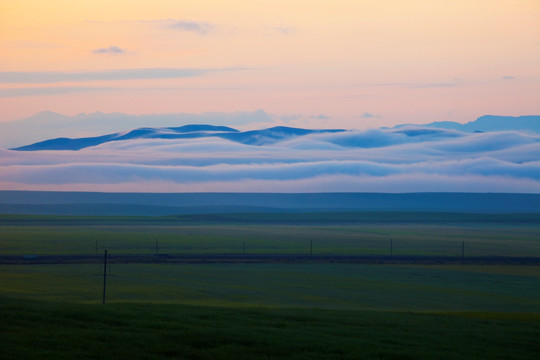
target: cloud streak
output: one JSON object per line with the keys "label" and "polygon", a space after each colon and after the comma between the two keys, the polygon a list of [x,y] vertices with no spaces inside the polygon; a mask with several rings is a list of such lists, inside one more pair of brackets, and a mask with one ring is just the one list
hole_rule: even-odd
{"label": "cloud streak", "polygon": [[11,88],[0,89],[0,98],[19,97],[53,95],[67,94],[85,92],[96,92],[109,91],[120,90],[119,88],[105,87],[93,87],[71,86],[56,86],[52,87],[33,87]]}
{"label": "cloud streak", "polygon": [[110,46],[106,48],[99,48],[92,51],[95,54],[110,54],[117,55],[126,54],[127,52],[126,50],[121,48],[117,46]]}
{"label": "cloud streak", "polygon": [[138,69],[118,69],[98,71],[81,71],[75,72],[53,71],[42,71],[26,72],[6,71],[0,72],[0,82],[7,84],[12,83],[32,83],[39,84],[69,82],[113,81],[118,80],[165,79],[184,78],[202,76],[212,72],[231,71],[246,70],[243,68],[177,68],[142,68]]}
{"label": "cloud streak", "polygon": [[185,20],[166,20],[167,24],[166,27],[170,29],[178,30],[182,31],[195,33],[199,35],[206,35],[214,29],[214,25],[205,22],[201,22]]}
{"label": "cloud streak", "polygon": [[362,118],[379,118],[381,117],[372,113],[366,112],[365,112],[361,115],[359,116]]}
{"label": "cloud streak", "polygon": [[404,88],[419,89],[442,88],[448,88],[461,87],[470,85],[470,83],[461,81],[455,81],[451,82],[421,82],[399,83],[361,83],[356,86],[363,87],[393,87]]}

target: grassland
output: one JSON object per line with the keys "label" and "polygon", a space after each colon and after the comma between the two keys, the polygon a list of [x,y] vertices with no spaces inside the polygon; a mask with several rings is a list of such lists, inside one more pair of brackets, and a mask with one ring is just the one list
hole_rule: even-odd
{"label": "grassland", "polygon": [[206,215],[171,217],[104,217],[0,216],[0,253],[4,255],[91,254],[99,253],[106,249],[115,254],[154,254],[157,238],[161,254],[237,254],[243,252],[244,246],[247,252],[253,254],[308,254],[312,241],[314,254],[363,255],[390,254],[390,241],[392,241],[394,255],[417,255],[460,256],[463,241],[468,256],[527,256],[540,257],[540,218],[536,214],[503,216],[499,215],[471,214],[470,218],[460,214],[367,213],[320,214],[245,214]]}
{"label": "grassland", "polygon": [[[121,264],[113,261],[107,283],[107,304],[101,306],[103,271],[99,264],[0,264],[0,359],[166,359],[470,359],[532,359],[540,356],[540,267],[520,265],[411,264],[389,265],[301,262],[194,264],[177,263]],[[297,218],[281,215],[245,217],[239,215],[153,218],[105,218],[0,216],[0,251],[1,255],[95,254],[107,249],[114,254],[153,254],[157,237],[161,254],[240,254],[245,243],[247,253],[270,254],[308,253],[311,240],[318,254],[389,254],[389,240],[393,239],[393,254],[459,256],[464,241],[467,256],[540,256],[540,224],[535,215],[510,217],[508,222],[490,214],[466,219],[463,215],[350,214],[324,221],[317,215],[296,214]]]}
{"label": "grassland", "polygon": [[415,313],[346,311],[307,309],[283,309],[239,308],[119,303],[106,306],[68,303],[56,303],[2,299],[0,303],[0,355],[5,359],[325,359],[535,359],[540,351],[538,336],[540,332],[540,318],[539,314],[461,313]]}
{"label": "grassland", "polygon": [[[272,263],[268,264],[113,264],[108,282],[107,298],[109,303],[144,302],[215,306],[280,308],[287,307],[390,311],[485,311],[508,312],[540,312],[540,272],[537,266],[488,266],[482,267],[458,265],[443,267],[436,266],[332,264],[293,264]],[[76,264],[72,265],[1,265],[2,281],[0,285],[0,295],[32,300],[64,301],[79,303],[100,303],[102,298],[102,279],[99,264]]]}

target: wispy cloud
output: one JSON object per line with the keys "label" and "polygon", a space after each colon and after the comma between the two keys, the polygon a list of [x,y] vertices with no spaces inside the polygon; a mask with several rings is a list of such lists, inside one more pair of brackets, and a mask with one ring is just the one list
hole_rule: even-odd
{"label": "wispy cloud", "polygon": [[331,117],[323,114],[318,114],[320,115],[314,115],[309,118],[320,120],[327,120],[331,119]]}
{"label": "wispy cloud", "polygon": [[121,48],[117,46],[108,46],[110,47],[103,48],[99,48],[92,51],[95,54],[110,54],[117,55],[126,54],[127,52],[126,50]]}
{"label": "wispy cloud", "polygon": [[194,33],[198,35],[207,35],[216,29],[216,25],[214,24],[202,21],[187,20],[183,19],[179,20],[171,18],[166,19],[154,19],[150,20],[146,19],[134,20],[127,20],[112,22],[99,21],[91,20],[87,20],[87,22],[98,24],[123,23],[124,24],[143,24],[152,25],[159,28],[164,29],[169,29],[181,31]]}
{"label": "wispy cloud", "polygon": [[359,116],[362,118],[379,118],[381,117],[372,113],[366,112],[365,112],[361,115]]}
{"label": "wispy cloud", "polygon": [[415,82],[393,83],[365,83],[357,84],[357,86],[364,87],[392,87],[415,88],[448,88],[466,86],[470,84],[462,81],[453,81],[451,82]]}
{"label": "wispy cloud", "polygon": [[50,95],[55,95],[75,93],[86,92],[95,92],[119,90],[118,88],[100,87],[88,87],[66,86],[58,86],[56,87],[36,87],[14,88],[8,88],[0,89],[0,98],[18,97]]}
{"label": "wispy cloud", "polygon": [[144,68],[140,69],[117,69],[98,71],[80,71],[76,72],[50,71],[19,72],[13,71],[4,71],[0,72],[0,83],[38,83],[43,84],[47,83],[70,82],[105,81],[121,80],[140,79],[162,79],[183,78],[201,76],[212,72],[242,70],[246,70],[242,68],[225,68],[221,69],[199,68]]}
{"label": "wispy cloud", "polygon": [[464,86],[466,85],[465,83],[453,82],[442,82],[440,83],[417,83],[403,84],[402,86],[406,87],[415,88],[447,88]]}
{"label": "wispy cloud", "polygon": [[165,23],[166,23],[165,27],[171,29],[195,33],[199,35],[206,35],[214,29],[215,27],[213,24],[202,22],[186,20],[166,20]]}
{"label": "wispy cloud", "polygon": [[513,76],[502,76],[501,79],[506,80],[512,80],[516,78]]}
{"label": "wispy cloud", "polygon": [[15,41],[7,41],[3,42],[4,44],[9,46],[12,47],[24,49],[50,49],[63,47],[61,45],[53,43],[48,42],[30,41],[21,40],[17,40]]}

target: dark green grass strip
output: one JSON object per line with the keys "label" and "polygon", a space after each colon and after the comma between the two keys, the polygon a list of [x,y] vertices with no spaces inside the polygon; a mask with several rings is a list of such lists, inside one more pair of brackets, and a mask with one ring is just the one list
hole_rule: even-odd
{"label": "dark green grass strip", "polygon": [[23,225],[27,224],[40,225],[119,225],[123,224],[168,225],[210,224],[337,224],[380,223],[441,223],[452,224],[456,223],[467,224],[473,223],[512,224],[540,224],[540,213],[508,214],[449,213],[432,212],[372,211],[374,212],[320,212],[298,213],[228,213],[160,216],[81,216],[59,215],[32,215],[0,214],[0,225]]}
{"label": "dark green grass strip", "polygon": [[0,359],[257,359],[535,359],[540,353],[540,314],[476,313],[418,313],[339,311],[308,309],[254,309],[145,304],[109,304],[105,305],[69,304],[23,300],[0,299]]}

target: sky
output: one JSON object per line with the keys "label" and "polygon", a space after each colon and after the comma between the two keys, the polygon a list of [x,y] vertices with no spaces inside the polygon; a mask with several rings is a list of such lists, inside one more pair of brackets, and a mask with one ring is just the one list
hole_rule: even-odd
{"label": "sky", "polygon": [[[540,193],[540,136],[522,129],[474,134],[463,131],[393,126],[448,121],[468,123],[484,115],[540,115],[540,1],[536,0],[323,0],[253,1],[109,0],[15,0],[0,3],[0,190],[48,190],[166,192],[342,192],[412,192],[435,191]],[[142,139],[112,142],[76,151],[16,151],[7,149],[50,138],[94,136],[141,127],[173,127],[193,123],[227,125],[244,131],[282,125],[315,129],[348,129],[343,133],[285,137],[279,141],[253,145],[218,138],[172,139]]]}
{"label": "sky", "polygon": [[24,119],[44,110],[69,116],[99,112],[138,115],[161,114],[229,114],[261,112],[272,115],[273,123],[312,128],[330,128],[363,129],[407,123],[421,124],[436,121],[469,122],[484,114],[505,115],[540,114],[540,2],[536,0],[401,0],[267,1],[91,0],[18,0],[0,2],[0,122]]}

